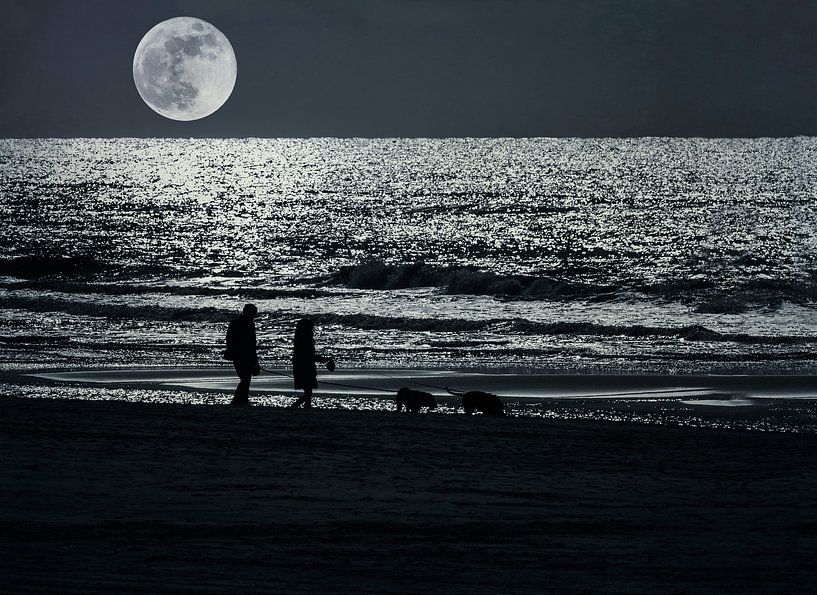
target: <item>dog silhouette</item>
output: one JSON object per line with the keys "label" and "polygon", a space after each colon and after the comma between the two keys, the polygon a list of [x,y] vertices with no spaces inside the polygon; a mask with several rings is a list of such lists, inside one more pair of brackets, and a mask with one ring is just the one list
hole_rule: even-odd
{"label": "dog silhouette", "polygon": [[404,406],[407,412],[415,413],[419,412],[422,407],[427,407],[429,410],[437,408],[437,404],[436,400],[432,394],[427,392],[412,389],[407,387],[404,387],[398,390],[396,401],[398,413],[402,412]]}
{"label": "dog silhouette", "polygon": [[447,388],[447,390],[450,394],[462,397],[462,405],[466,414],[471,415],[475,411],[480,411],[486,415],[500,416],[504,415],[504,406],[502,401],[497,395],[481,391],[457,391]]}

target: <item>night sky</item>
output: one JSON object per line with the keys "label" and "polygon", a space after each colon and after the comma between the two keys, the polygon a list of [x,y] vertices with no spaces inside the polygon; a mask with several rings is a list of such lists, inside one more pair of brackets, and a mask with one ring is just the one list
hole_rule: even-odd
{"label": "night sky", "polygon": [[[390,0],[334,1],[286,0],[142,0],[130,2],[105,0],[4,0],[0,28],[0,137],[91,136],[199,137],[424,136],[772,136],[817,135],[817,2],[738,0],[556,0],[552,1]],[[213,115],[195,122],[175,122],[159,116],[144,104],[134,86],[131,69],[134,51],[143,35],[159,21],[184,14],[211,22],[229,37],[238,59],[238,78],[231,99]]]}

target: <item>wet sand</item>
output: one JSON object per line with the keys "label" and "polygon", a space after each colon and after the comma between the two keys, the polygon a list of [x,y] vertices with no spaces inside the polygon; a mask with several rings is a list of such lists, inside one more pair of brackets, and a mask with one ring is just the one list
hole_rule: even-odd
{"label": "wet sand", "polygon": [[208,592],[238,591],[397,592],[812,592],[817,580],[817,436],[592,422],[448,415],[402,415],[373,411],[293,411],[270,407],[246,408],[18,398],[0,397],[0,477],[0,573],[3,591]]}
{"label": "wet sand", "polygon": [[[359,368],[328,372],[321,370],[319,376],[319,391],[323,394],[382,396],[386,394],[392,397],[401,386],[410,386],[440,396],[447,396],[446,387],[462,390],[487,390],[511,399],[618,398],[671,397],[701,398],[708,396],[817,399],[817,376],[688,375],[558,374],[534,374],[483,372],[452,370]],[[219,367],[112,368],[92,370],[59,370],[30,373],[31,377],[58,383],[74,383],[136,387],[177,388],[188,390],[233,392],[236,380],[232,366],[226,364]],[[294,394],[290,369],[265,370],[252,380],[252,392],[256,394]]]}

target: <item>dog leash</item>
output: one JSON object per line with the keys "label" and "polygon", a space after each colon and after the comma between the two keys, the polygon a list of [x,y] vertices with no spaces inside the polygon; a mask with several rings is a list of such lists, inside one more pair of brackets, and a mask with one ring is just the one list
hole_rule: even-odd
{"label": "dog leash", "polygon": [[[398,378],[370,368],[370,371],[381,376],[394,380],[399,380],[409,384],[435,389],[451,393],[448,386],[437,385],[404,378]],[[394,392],[390,389],[382,389],[371,387],[366,387],[355,385],[339,383],[334,383],[326,381],[321,381],[322,384],[344,387],[385,392]],[[269,373],[280,376],[290,378],[294,377],[288,374],[276,372],[262,367],[261,369]]]}
{"label": "dog leash", "polygon": [[[320,380],[320,384],[330,385],[339,387],[352,388],[363,390],[385,392],[393,393],[393,389],[386,389],[364,386],[351,384],[332,382]],[[262,367],[260,367],[261,370],[268,373],[282,377],[293,378],[292,375],[272,370]]]}
{"label": "dog leash", "polygon": [[407,383],[425,387],[430,388],[438,389],[438,390],[450,392],[447,386],[442,386],[426,383],[421,382],[414,380],[409,379],[397,378],[388,374],[374,370],[370,370],[374,373],[393,380],[402,380]]}

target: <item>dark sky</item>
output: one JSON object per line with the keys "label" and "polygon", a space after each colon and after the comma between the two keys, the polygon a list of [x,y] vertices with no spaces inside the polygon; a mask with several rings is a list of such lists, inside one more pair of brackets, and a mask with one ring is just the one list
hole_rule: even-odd
{"label": "dark sky", "polygon": [[[279,137],[340,136],[768,136],[817,135],[817,1],[745,0],[559,0],[548,1],[410,0],[313,1],[309,0],[63,0],[5,0],[0,8],[0,137],[84,136]],[[132,80],[133,53],[142,36],[159,21],[184,14],[212,22],[230,39],[238,59],[238,78],[232,96],[217,113],[195,122],[175,122],[157,115],[142,102]]]}

